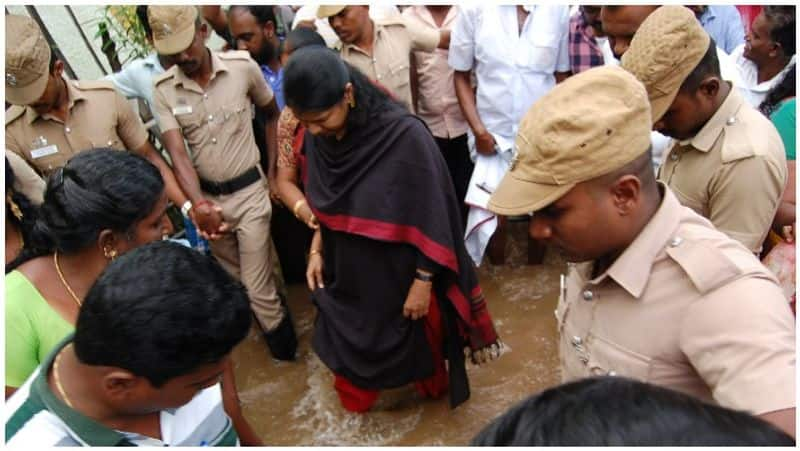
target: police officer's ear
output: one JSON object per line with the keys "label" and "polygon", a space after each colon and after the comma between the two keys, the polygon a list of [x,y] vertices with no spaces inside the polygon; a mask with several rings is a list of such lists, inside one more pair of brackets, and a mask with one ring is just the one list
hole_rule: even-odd
{"label": "police officer's ear", "polygon": [[61,77],[62,74],[65,66],[63,61],[59,59],[54,63],[53,68],[52,75],[55,77]]}
{"label": "police officer's ear", "polygon": [[718,77],[713,75],[709,75],[701,82],[698,88],[698,93],[705,98],[711,100],[711,101],[715,100],[720,89],[720,85],[721,81]]}
{"label": "police officer's ear", "polygon": [[269,39],[275,36],[275,25],[272,21],[268,20],[263,24],[262,31],[262,32],[265,38]]}
{"label": "police officer's ear", "polygon": [[635,175],[631,174],[627,174],[621,176],[614,181],[610,187],[610,191],[612,198],[612,202],[618,215],[621,216],[629,216],[636,212],[641,201],[642,187],[641,180]]}

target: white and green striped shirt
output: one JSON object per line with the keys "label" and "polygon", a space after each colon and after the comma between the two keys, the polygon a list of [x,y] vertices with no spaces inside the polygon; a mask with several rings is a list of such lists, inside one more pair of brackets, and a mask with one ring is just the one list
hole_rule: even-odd
{"label": "white and green striped shirt", "polygon": [[33,449],[57,446],[237,446],[239,441],[230,419],[224,411],[220,383],[201,391],[188,403],[176,409],[165,410],[160,413],[162,439],[160,440],[133,433],[111,429],[70,408],[54,395],[47,382],[47,373],[57,352],[72,340],[71,336],[59,345],[7,402],[5,412],[6,435],[6,446]]}

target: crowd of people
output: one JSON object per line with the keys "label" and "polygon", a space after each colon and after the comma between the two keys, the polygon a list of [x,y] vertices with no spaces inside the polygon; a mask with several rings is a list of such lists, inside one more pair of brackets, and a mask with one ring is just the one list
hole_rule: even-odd
{"label": "crowd of people", "polygon": [[[285,283],[306,283],[317,312],[311,348],[332,373],[333,388],[346,411],[368,413],[381,391],[412,384],[423,398],[447,398],[454,409],[471,397],[465,360],[484,365],[505,353],[476,274],[486,255],[492,265],[504,265],[509,221],[528,223],[527,262],[539,265],[548,249],[567,260],[555,311],[562,382],[507,411],[474,438],[474,445],[785,445],[795,443],[795,333],[795,6],[767,6],[748,24],[734,6],[569,6],[547,5],[407,6],[137,6],[136,13],[153,52],[100,81],[71,80],[37,23],[27,16],[6,15],[6,442],[15,446],[266,445],[271,439],[259,437],[240,408],[230,353],[255,324],[275,361],[295,361],[299,342],[285,294]],[[158,121],[149,131],[127,99],[140,98]],[[220,50],[207,47],[212,31],[226,42]],[[190,246],[173,242],[176,229],[184,229]],[[208,242],[208,253],[191,248]]]}

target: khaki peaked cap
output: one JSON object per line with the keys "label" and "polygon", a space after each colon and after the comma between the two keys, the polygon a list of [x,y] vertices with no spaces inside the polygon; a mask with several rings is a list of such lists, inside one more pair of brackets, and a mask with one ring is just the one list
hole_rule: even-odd
{"label": "khaki peaked cap", "polygon": [[651,104],[653,124],[659,120],[666,112],[674,100],[682,84],[696,67],[708,50],[711,41],[709,36],[690,9],[677,5],[661,6],[648,16],[636,32],[628,49],[623,56],[621,62],[622,67],[632,73],[645,85]]}
{"label": "khaki peaked cap", "polygon": [[49,67],[51,55],[51,50],[38,25],[34,20],[26,16],[16,15],[6,15],[5,91],[6,101],[12,104],[24,106],[33,103],[43,95],[46,88],[49,76]]}
{"label": "khaki peaked cap", "polygon": [[189,5],[171,6],[150,5],[147,9],[148,21],[152,30],[154,47],[160,55],[173,55],[188,49],[195,37],[195,24],[199,14],[197,8]]}
{"label": "khaki peaked cap", "polygon": [[632,74],[618,67],[606,66],[594,68],[570,77],[533,104],[520,123],[515,145],[516,154],[510,168],[489,201],[488,209],[500,215],[516,215],[536,211],[559,199],[577,184],[609,173],[622,167],[646,152],[650,145],[650,107],[644,87]]}

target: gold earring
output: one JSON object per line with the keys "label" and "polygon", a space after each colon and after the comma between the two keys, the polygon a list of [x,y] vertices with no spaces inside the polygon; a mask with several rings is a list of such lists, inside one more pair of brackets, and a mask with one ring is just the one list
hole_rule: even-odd
{"label": "gold earring", "polygon": [[12,195],[10,193],[6,195],[6,200],[13,215],[18,221],[21,221],[23,215],[20,208],[19,207],[16,202],[12,199]]}
{"label": "gold earring", "polygon": [[351,98],[348,103],[351,109],[356,107],[355,99],[353,98]]}
{"label": "gold earring", "polygon": [[109,250],[108,248],[104,248],[104,256],[108,259],[112,260],[112,261],[116,258],[117,254],[117,250],[113,248]]}

